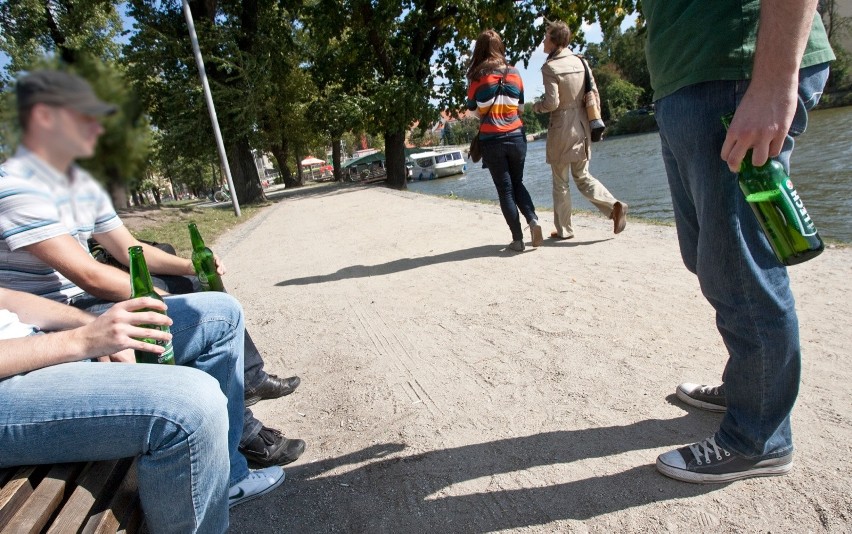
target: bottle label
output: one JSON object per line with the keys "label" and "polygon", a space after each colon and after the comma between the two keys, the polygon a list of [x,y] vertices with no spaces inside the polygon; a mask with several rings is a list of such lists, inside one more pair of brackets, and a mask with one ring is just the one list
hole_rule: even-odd
{"label": "bottle label", "polygon": [[796,190],[793,185],[792,180],[788,178],[783,181],[783,187],[781,188],[783,201],[787,209],[784,210],[790,220],[788,223],[792,223],[803,237],[812,236],[816,234],[817,230]]}
{"label": "bottle label", "polygon": [[173,346],[171,341],[157,341],[157,345],[164,346],[164,352],[158,355],[158,363],[163,364],[174,364]]}

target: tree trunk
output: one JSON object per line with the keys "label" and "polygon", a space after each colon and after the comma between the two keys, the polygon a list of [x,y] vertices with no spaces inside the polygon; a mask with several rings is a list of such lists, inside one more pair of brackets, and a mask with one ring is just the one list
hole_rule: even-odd
{"label": "tree trunk", "polygon": [[270,146],[270,150],[277,162],[281,177],[282,182],[288,189],[301,186],[293,176],[287,164],[287,159],[289,155],[289,144],[285,138],[277,145]]}
{"label": "tree trunk", "polygon": [[296,167],[297,168],[296,175],[296,179],[294,183],[294,187],[299,187],[303,186],[305,181],[303,169],[301,163],[303,156],[301,149],[297,147],[295,151]]}
{"label": "tree trunk", "polygon": [[387,175],[387,184],[391,187],[402,190],[407,189],[407,181],[404,148],[405,135],[404,131],[397,131],[395,132],[386,132],[385,137],[385,154],[386,160],[385,164]]}
{"label": "tree trunk", "polygon": [[229,147],[228,155],[229,165],[234,186],[234,191],[240,204],[248,204],[259,201],[266,200],[265,194],[259,180],[257,170],[247,137],[241,137]]}
{"label": "tree trunk", "polygon": [[332,140],[332,151],[333,173],[335,182],[342,182],[341,159],[341,144],[342,142],[340,138]]}
{"label": "tree trunk", "polygon": [[161,198],[159,190],[156,186],[155,186],[151,188],[151,191],[154,197],[156,203],[159,207],[161,204]]}

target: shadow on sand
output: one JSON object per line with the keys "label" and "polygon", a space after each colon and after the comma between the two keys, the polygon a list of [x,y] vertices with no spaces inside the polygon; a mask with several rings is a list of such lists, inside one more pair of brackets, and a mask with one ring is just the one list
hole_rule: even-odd
{"label": "shadow on sand", "polygon": [[[656,455],[646,449],[678,446],[713,433],[719,415],[695,411],[671,420],[649,419],[626,425],[548,432],[408,455],[401,454],[407,446],[398,442],[375,445],[344,456],[286,468],[289,479],[282,489],[231,512],[234,531],[252,531],[251,525],[283,516],[278,532],[484,532],[546,524],[558,520],[583,520],[660,501],[693,497],[719,489],[719,485],[694,485],[670,480],[657,473],[653,464]],[[568,467],[565,478],[579,477],[575,480],[552,482],[538,477],[536,467],[580,462],[610,456],[627,469],[606,469],[604,474],[585,470],[580,466]],[[488,478],[486,492],[472,493],[463,487],[451,487],[478,479],[478,487]]]}

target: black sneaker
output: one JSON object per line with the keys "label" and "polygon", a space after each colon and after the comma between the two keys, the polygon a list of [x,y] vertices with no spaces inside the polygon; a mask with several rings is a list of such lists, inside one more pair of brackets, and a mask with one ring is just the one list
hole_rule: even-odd
{"label": "black sneaker", "polygon": [[726,450],[717,444],[713,436],[701,442],[667,452],[657,457],[656,468],[664,475],[682,481],[696,483],[724,483],[752,477],[785,475],[791,471],[793,464],[793,451],[780,457],[765,459],[749,459],[731,451]]}
{"label": "black sneaker", "polygon": [[257,468],[288,464],[298,459],[305,450],[305,442],[300,439],[287,439],[278,431],[264,426],[257,435],[245,447],[241,446],[239,450],[246,458],[251,466]]}
{"label": "black sneaker", "polygon": [[676,396],[685,403],[706,410],[716,412],[726,412],[726,401],[724,384],[717,386],[711,386],[688,383],[682,383],[677,386],[676,392]]}

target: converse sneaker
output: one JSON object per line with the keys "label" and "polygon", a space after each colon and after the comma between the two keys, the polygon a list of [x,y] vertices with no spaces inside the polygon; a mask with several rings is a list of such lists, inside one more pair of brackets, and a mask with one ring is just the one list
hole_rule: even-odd
{"label": "converse sneaker", "polygon": [[793,464],[793,451],[780,457],[765,459],[750,459],[723,448],[716,443],[714,436],[700,442],[664,453],[657,458],[656,467],[662,474],[671,478],[692,483],[725,483],[752,477],[784,475],[791,471]]}
{"label": "converse sneaker", "polygon": [[706,410],[716,412],[726,412],[726,401],[724,384],[717,386],[711,386],[688,383],[682,383],[677,386],[676,391],[676,396],[685,403]]}
{"label": "converse sneaker", "polygon": [[281,485],[285,479],[285,473],[280,466],[273,466],[262,469],[254,470],[250,470],[249,475],[239,482],[230,487],[229,492],[229,508],[248,501],[257,498],[270,492]]}
{"label": "converse sneaker", "polygon": [[507,247],[507,249],[518,252],[522,252],[525,250],[525,246],[523,241],[521,240],[515,240],[517,241],[512,241]]}

